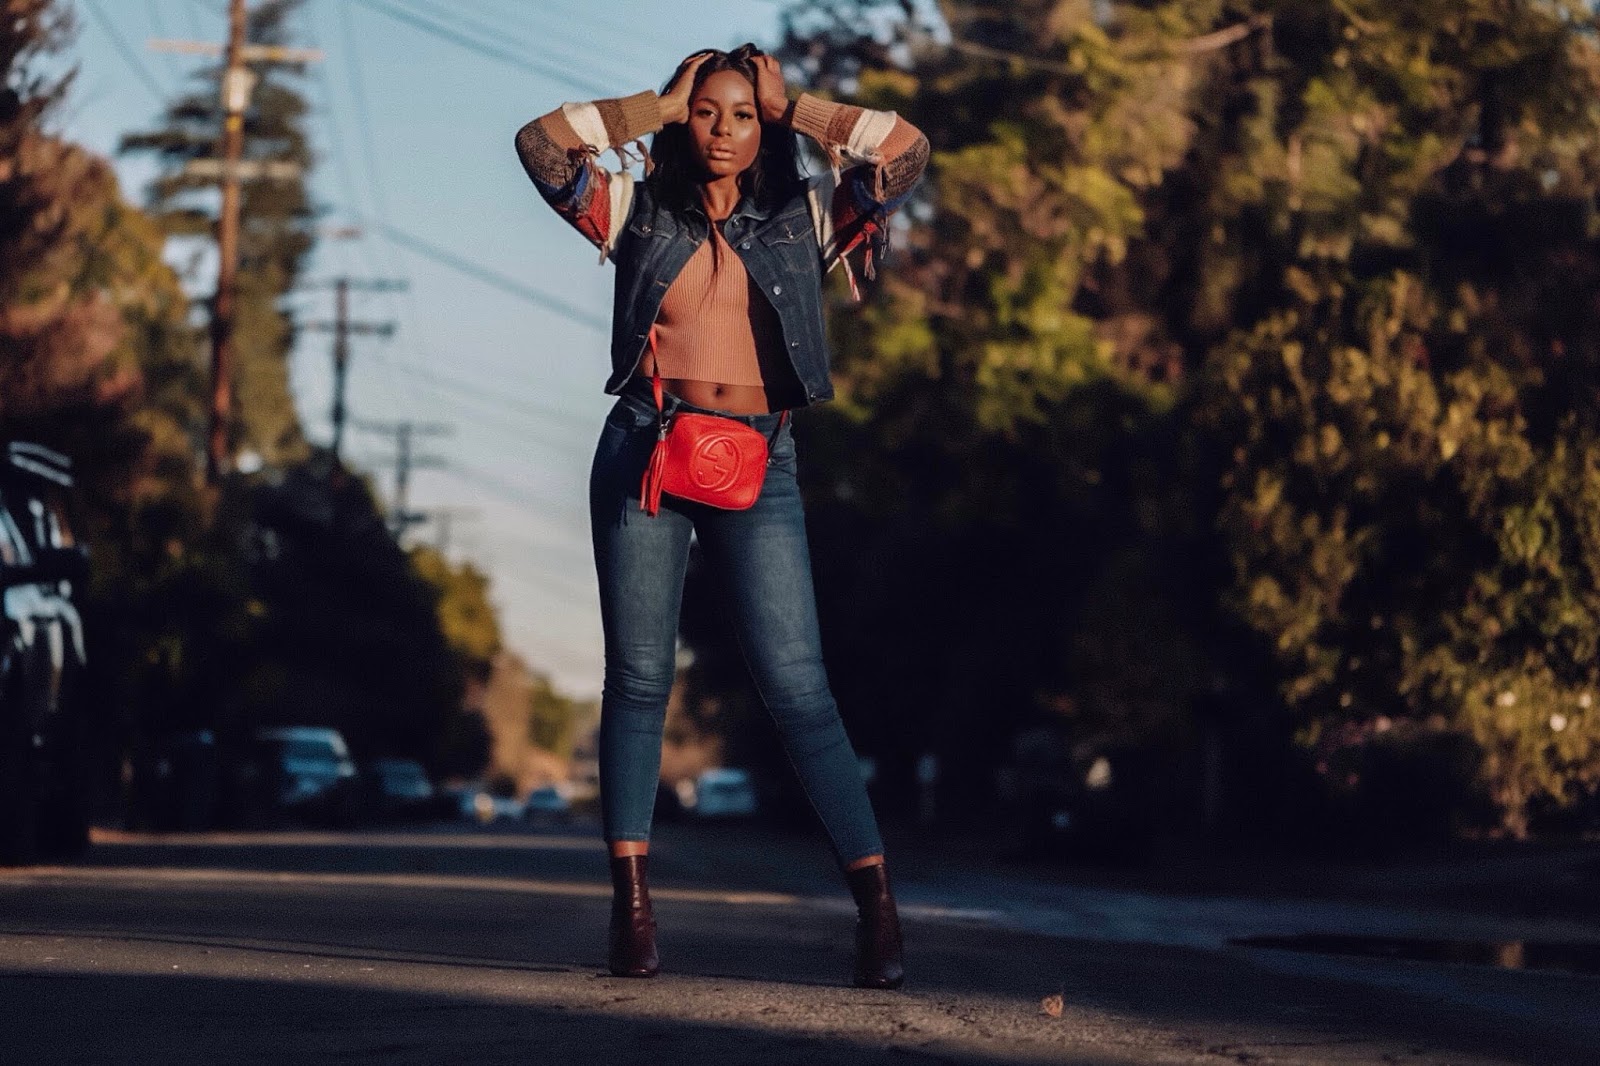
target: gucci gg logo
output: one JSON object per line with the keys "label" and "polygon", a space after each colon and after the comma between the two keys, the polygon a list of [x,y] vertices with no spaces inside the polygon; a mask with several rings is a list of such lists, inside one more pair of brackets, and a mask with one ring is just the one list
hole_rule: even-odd
{"label": "gucci gg logo", "polygon": [[700,440],[691,458],[690,464],[690,475],[696,486],[707,491],[720,491],[732,485],[737,477],[740,469],[740,456],[734,441],[726,435],[710,435]]}

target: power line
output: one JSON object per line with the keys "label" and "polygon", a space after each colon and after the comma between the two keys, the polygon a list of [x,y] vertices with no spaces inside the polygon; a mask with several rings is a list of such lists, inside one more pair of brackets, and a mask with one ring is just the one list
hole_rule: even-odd
{"label": "power line", "polygon": [[609,321],[482,265],[478,264],[381,220],[374,223],[368,220],[374,227],[396,242],[460,273],[603,333],[608,333],[611,327]]}
{"label": "power line", "polygon": [[545,517],[571,501],[558,501],[552,498],[543,496],[527,486],[508,481],[475,467],[456,462],[444,469],[444,473],[475,485],[505,502],[521,506]]}
{"label": "power line", "polygon": [[[343,44],[348,54],[346,68],[351,95],[356,107],[356,123],[368,176],[367,188],[376,216],[386,224],[390,217],[384,185],[384,172],[378,164],[373,138],[373,126],[365,88],[366,77],[349,4],[341,3],[337,5]],[[404,302],[415,328],[421,329],[422,316],[417,312],[417,306],[409,288],[404,291]],[[384,240],[396,260],[405,260],[399,247],[385,233]],[[408,335],[402,335],[402,349],[410,353],[411,345]],[[398,365],[383,357],[384,364],[391,367]],[[328,103],[331,111],[331,92]]]}
{"label": "power line", "polygon": [[[315,83],[321,95],[324,125],[329,135],[329,149],[334,157],[340,180],[351,207],[359,213],[363,210],[335,106],[332,85],[320,66],[315,69]],[[360,256],[365,262],[367,271],[373,276],[393,275],[401,272],[388,269],[389,264],[380,265],[371,245],[364,241],[360,244]],[[403,407],[392,376],[386,375],[381,378],[382,386],[398,412]],[[314,46],[317,42],[315,9],[307,8],[305,22],[307,34]],[[420,410],[422,401],[409,379],[403,379],[405,390],[414,409]],[[391,313],[398,316],[399,306],[391,293],[384,292]],[[408,332],[400,331],[399,343],[403,351],[410,351]],[[391,367],[386,351],[379,350],[375,355],[381,365]],[[406,306],[415,310],[408,286],[405,290]],[[414,328],[418,324],[419,316],[412,315]]]}
{"label": "power line", "polygon": [[[637,32],[637,27],[619,30],[574,12],[555,11],[553,19],[548,18],[551,12],[540,7],[526,4],[524,0],[512,0],[508,10],[485,12],[500,20],[519,23],[526,33],[541,41],[553,38],[560,38],[580,50],[587,64],[592,64],[597,51],[593,44],[598,39],[606,39],[605,53],[608,57],[622,60],[626,68],[631,69],[660,62],[659,51],[641,43],[646,40]],[[492,36],[503,36],[504,31],[497,29]],[[619,49],[625,49],[631,56],[619,54]],[[634,78],[632,74],[627,78],[618,80],[624,83]],[[577,24],[587,22],[587,29]]]}
{"label": "power line", "polygon": [[352,96],[356,106],[358,132],[361,140],[369,179],[369,188],[377,215],[384,220],[388,219],[387,199],[383,190],[383,173],[378,165],[372,137],[372,124],[364,86],[364,78],[359,52],[348,3],[335,4],[339,15],[343,42],[348,55],[345,65]]}
{"label": "power line", "polygon": [[157,0],[146,0],[146,10],[153,30],[158,37],[165,38],[169,36],[165,28],[164,21],[159,11]]}
{"label": "power line", "polygon": [[595,96],[606,96],[611,90],[582,78],[530,60],[494,45],[477,41],[429,18],[393,6],[380,0],[351,0],[387,17],[486,57],[496,59],[530,73],[580,89]]}
{"label": "power line", "polygon": [[459,378],[442,375],[421,366],[393,363],[394,368],[413,375],[440,387],[512,412],[540,420],[556,419],[576,429],[586,431],[597,428],[587,420],[552,407],[520,401],[482,387],[470,384]]}
{"label": "power line", "polygon": [[98,0],[84,0],[85,6],[93,19],[110,39],[116,51],[158,103],[165,107],[166,95],[158,81],[127,42],[112,21],[99,6]]}
{"label": "power line", "polygon": [[[532,444],[580,461],[587,460],[592,453],[579,439],[531,427],[525,417],[505,411],[503,406],[489,406],[488,396],[478,397],[477,392],[450,380],[429,375],[420,385],[436,390],[431,400],[468,413],[471,430],[496,436],[520,452]],[[416,367],[390,359],[386,364],[387,368],[407,374],[423,373]]]}
{"label": "power line", "polygon": [[[440,21],[469,29],[490,41],[504,40],[508,36],[505,16],[493,24],[474,18],[464,10],[450,8],[437,0],[390,0],[390,2],[404,3]],[[558,51],[545,48],[543,43],[553,34],[543,26],[533,29],[539,44],[532,44],[526,36],[516,41],[518,50],[524,53],[537,50],[543,59],[550,60],[567,58]],[[592,39],[580,42],[585,52],[585,67],[611,77],[617,84],[627,84],[632,77],[619,77],[613,69],[599,67],[595,61],[601,54],[592,49]]]}

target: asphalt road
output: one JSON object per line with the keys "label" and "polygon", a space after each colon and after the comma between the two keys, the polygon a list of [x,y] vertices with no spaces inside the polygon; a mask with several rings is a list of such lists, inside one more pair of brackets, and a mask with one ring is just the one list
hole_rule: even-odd
{"label": "asphalt road", "polygon": [[1511,929],[1504,920],[1449,913],[1242,898],[1192,898],[1037,882],[1015,873],[955,867],[938,855],[901,852],[892,867],[901,894],[909,978],[891,993],[848,988],[852,908],[821,844],[732,827],[659,826],[651,859],[663,974],[652,981],[612,978],[603,967],[608,890],[603,850],[591,826],[539,833],[450,827],[389,833],[150,837],[104,834],[81,865],[0,871],[0,1063],[199,1063],[363,1061],[418,1063],[744,1063],[849,1066],[859,1063],[1600,1063],[1600,977],[1447,964],[1334,958],[1228,945],[1239,932],[1331,930],[1484,932],[1573,937],[1600,932],[1560,924]]}

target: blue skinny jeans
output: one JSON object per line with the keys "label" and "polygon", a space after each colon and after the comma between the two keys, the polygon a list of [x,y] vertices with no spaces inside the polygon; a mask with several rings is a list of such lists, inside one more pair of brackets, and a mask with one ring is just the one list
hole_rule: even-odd
{"label": "blue skinny jeans", "polygon": [[[676,640],[692,531],[731,599],[728,605],[746,663],[808,797],[826,829],[839,866],[884,851],[855,752],[843,726],[824,668],[791,423],[778,427],[779,415],[735,416],[771,440],[769,464],[758,501],[748,510],[728,511],[664,495],[654,518],[639,509],[640,478],[656,439],[657,414],[647,386],[634,379],[606,417],[593,462],[590,487],[591,521],[605,644],[605,670],[599,738],[600,793],[605,841],[648,841],[659,773],[664,719],[676,668]],[[667,394],[667,409],[704,411]]]}

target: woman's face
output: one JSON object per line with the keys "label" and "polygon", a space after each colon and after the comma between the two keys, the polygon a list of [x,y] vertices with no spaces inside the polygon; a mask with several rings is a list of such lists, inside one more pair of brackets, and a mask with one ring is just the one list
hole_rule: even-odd
{"label": "woman's face", "polygon": [[696,157],[711,178],[741,174],[755,162],[761,139],[761,125],[752,84],[736,70],[722,70],[707,76],[690,99],[688,126]]}

